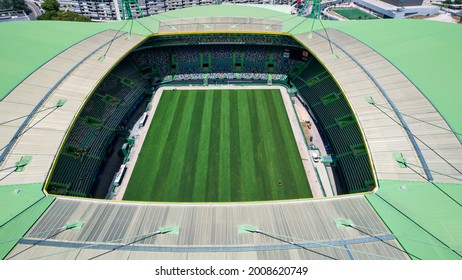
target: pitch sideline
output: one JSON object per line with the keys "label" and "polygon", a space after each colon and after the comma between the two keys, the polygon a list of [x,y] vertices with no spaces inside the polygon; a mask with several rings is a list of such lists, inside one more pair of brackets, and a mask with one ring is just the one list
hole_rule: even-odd
{"label": "pitch sideline", "polygon": [[[285,87],[279,86],[247,86],[246,84],[245,89],[279,89],[292,130],[303,165],[309,184],[313,198],[324,197],[321,187],[316,174],[313,163],[311,160],[308,148],[300,126],[298,117],[295,111],[289,96]],[[164,91],[167,90],[174,90],[178,88],[184,89],[188,89],[188,86],[166,86],[158,89],[155,93],[149,108],[146,112],[147,112],[149,116],[144,126],[136,130],[133,130],[131,136],[135,137],[135,143],[131,149],[128,163],[126,164],[127,170],[126,168],[125,178],[120,185],[114,189],[114,193],[113,200],[123,200],[123,197],[132,174],[142,146],[146,137],[160,100]],[[242,86],[220,85],[214,86],[195,86],[189,89],[202,90],[225,89],[231,89],[235,90],[244,88]],[[137,128],[138,122],[133,126]]]}

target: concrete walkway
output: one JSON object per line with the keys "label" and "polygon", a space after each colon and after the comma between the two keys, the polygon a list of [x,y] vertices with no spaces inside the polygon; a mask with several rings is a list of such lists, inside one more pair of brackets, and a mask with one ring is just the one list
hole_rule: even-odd
{"label": "concrete walkway", "polygon": [[440,12],[438,15],[430,17],[425,18],[422,20],[428,20],[444,22],[453,23],[457,24],[458,22],[455,18],[454,19],[450,13]]}
{"label": "concrete walkway", "polygon": [[[308,130],[309,135],[312,137],[312,142],[307,138],[308,144],[313,144],[319,149],[320,155],[327,155],[327,153],[322,139],[313,119],[311,117],[308,112],[298,98],[294,97],[293,96],[292,100],[299,119],[299,123],[304,123],[307,121],[311,123],[310,127]],[[310,157],[310,161],[314,167],[317,171],[320,179],[326,196],[333,196],[337,195],[336,190],[335,182],[333,174],[331,167],[326,167],[321,161],[315,162]],[[317,187],[322,191],[321,186]],[[322,193],[320,197],[324,196]]]}
{"label": "concrete walkway", "polygon": [[129,160],[126,164],[127,169],[125,174],[124,179],[120,185],[114,189],[114,193],[113,200],[122,200],[127,186],[143,144],[152,121],[154,114],[163,92],[166,88],[162,88],[156,92],[147,111],[148,115],[147,121],[143,127],[139,127],[140,119],[136,122],[129,137],[135,139],[134,145],[131,148],[129,156]]}

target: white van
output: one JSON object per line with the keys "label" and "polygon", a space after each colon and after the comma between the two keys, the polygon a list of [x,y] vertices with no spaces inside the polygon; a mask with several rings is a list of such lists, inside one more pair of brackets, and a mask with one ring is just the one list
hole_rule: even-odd
{"label": "white van", "polygon": [[315,152],[312,152],[312,158],[315,163],[316,163],[320,160],[320,156]]}

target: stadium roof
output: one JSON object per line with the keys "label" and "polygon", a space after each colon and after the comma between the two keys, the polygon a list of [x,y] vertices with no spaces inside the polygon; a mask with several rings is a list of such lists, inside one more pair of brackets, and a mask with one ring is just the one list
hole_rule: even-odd
{"label": "stadium roof", "polygon": [[[4,99],[11,91],[37,69],[72,46],[97,34],[103,35],[109,29],[138,34],[136,41],[145,36],[160,32],[165,33],[170,29],[168,22],[200,26],[205,33],[211,31],[203,18],[224,17],[247,18],[251,24],[271,28],[274,21],[281,23],[279,31],[301,36],[313,29],[320,36],[325,34],[320,23],[306,19],[271,10],[253,7],[234,5],[219,6],[215,5],[178,10],[129,22],[95,23],[45,22],[0,23],[0,100]],[[431,21],[409,20],[376,20],[372,21],[324,21],[323,26],[338,30],[328,31],[329,38],[334,42],[342,37],[339,31],[357,39],[374,50],[396,67],[423,93],[454,131],[459,132],[456,136],[461,141],[462,120],[458,115],[459,108],[462,104],[460,71],[462,36],[462,26]],[[366,195],[367,200],[401,244],[413,256],[429,259],[460,259],[462,252],[462,226],[459,221],[462,217],[462,184],[437,182],[432,183],[420,180],[405,181],[398,180],[379,180],[380,187],[376,193]],[[16,238],[11,232],[24,234],[45,209],[53,202],[53,198],[45,197],[40,190],[44,182],[29,181],[21,185],[0,185],[0,201],[9,201],[1,204],[0,242]],[[0,256],[5,256],[14,244],[7,247],[1,247]],[[33,215],[27,216],[27,222],[20,220],[25,211],[34,211]],[[92,83],[96,83],[103,73],[99,73]],[[439,136],[433,135],[437,145]],[[105,69],[112,68],[108,62]],[[21,225],[21,230],[16,229]]]}
{"label": "stadium roof", "polygon": [[5,256],[16,244],[25,233],[29,230],[31,226],[42,214],[55,199],[51,197],[46,197],[42,191],[43,184],[40,183],[36,184],[31,184],[7,186],[0,186],[0,202],[2,214],[0,216],[0,256]]}
{"label": "stadium roof", "polygon": [[[408,19],[400,20],[354,21],[324,21],[325,27],[338,29],[356,38],[377,51],[397,67],[424,93],[455,131],[462,132],[462,122],[458,115],[461,98],[459,93],[462,83],[459,72],[462,55],[459,48],[462,44],[462,26],[439,22]],[[0,99],[10,92],[17,84],[33,71],[60,52],[83,39],[107,29],[114,29],[128,32],[131,25],[124,22],[100,23],[86,23],[34,21],[7,23],[0,25],[0,32],[2,39],[0,46],[0,61],[3,66],[0,70],[1,79],[0,86]],[[232,5],[213,5],[176,10],[137,20],[133,24],[132,33],[146,36],[158,32],[161,20],[185,19],[190,18],[230,16],[275,19],[282,21],[283,32],[288,32],[294,35],[310,31],[313,21],[272,10],[250,6]],[[323,27],[316,21],[313,30],[319,30]]]}
{"label": "stadium roof", "polygon": [[[431,182],[389,181],[380,181],[380,188],[377,193],[365,196],[383,220],[384,220],[391,231],[395,233],[401,245],[405,248],[411,247],[414,255],[426,259],[460,259],[461,249],[461,238],[462,226],[460,222],[462,211],[460,204],[462,200],[462,190],[460,184],[448,184],[438,183],[436,188]],[[448,250],[447,246],[455,250]]]}
{"label": "stadium roof", "polygon": [[409,19],[389,20],[368,21],[367,24],[361,21],[335,22],[331,26],[345,32],[363,42],[378,52],[403,72],[425,95],[445,118],[454,131],[459,132],[458,137],[462,141],[462,120],[459,115],[462,98],[459,91],[462,87],[462,79],[460,79],[460,71],[462,59],[462,53],[459,48],[462,44],[462,25]]}

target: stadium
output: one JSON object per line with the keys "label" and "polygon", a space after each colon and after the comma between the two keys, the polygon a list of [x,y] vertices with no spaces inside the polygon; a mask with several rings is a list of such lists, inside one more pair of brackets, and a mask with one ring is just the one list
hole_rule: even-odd
{"label": "stadium", "polygon": [[157,259],[359,260],[462,259],[462,158],[460,106],[460,73],[462,29],[459,25],[420,20],[322,21],[289,15],[269,8],[240,5],[214,5],[177,10],[130,21],[98,23],[24,22],[0,24],[1,43],[0,126],[0,257],[5,260],[56,259],[81,260],[95,259],[124,260]]}

